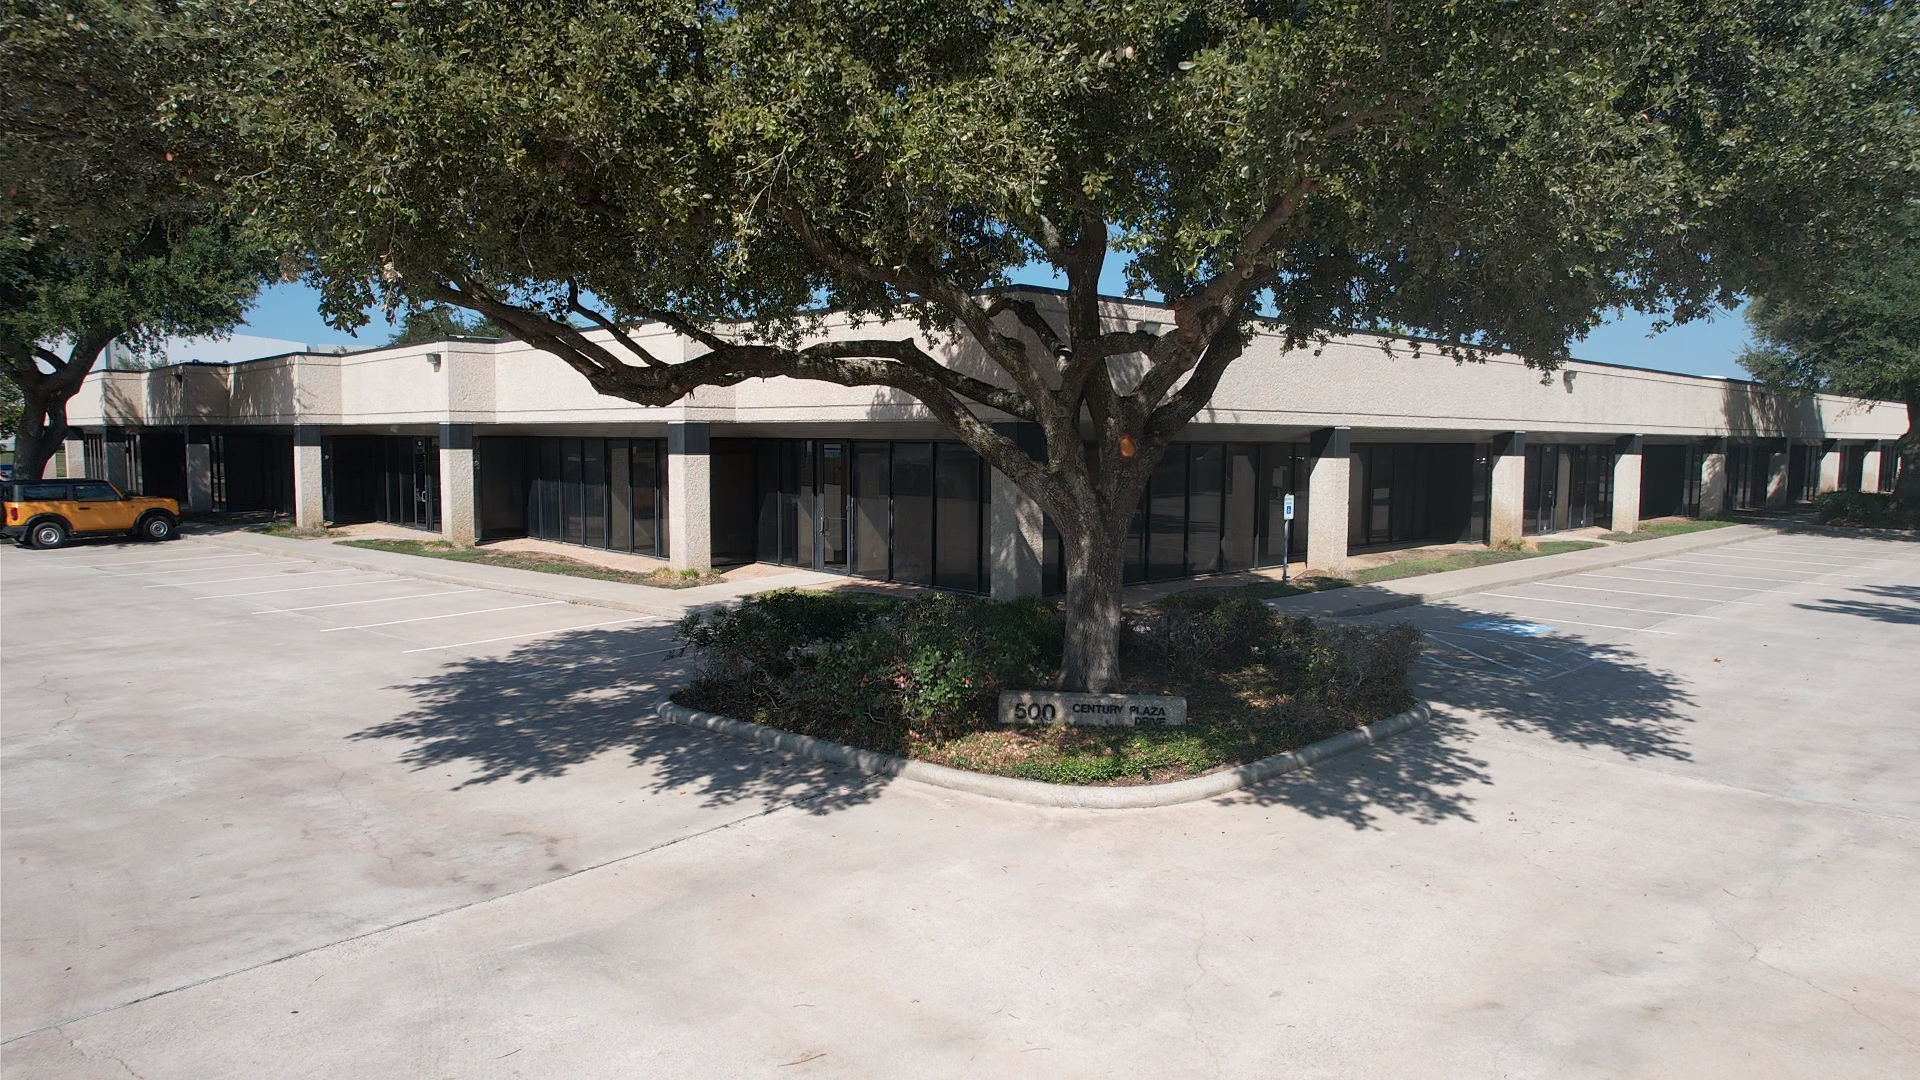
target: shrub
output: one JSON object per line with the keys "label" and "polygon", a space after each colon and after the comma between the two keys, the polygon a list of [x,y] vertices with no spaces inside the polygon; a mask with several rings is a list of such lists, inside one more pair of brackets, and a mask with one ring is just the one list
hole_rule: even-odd
{"label": "shrub", "polygon": [[1833,491],[1818,496],[1813,504],[1817,521],[1826,524],[1875,528],[1909,529],[1920,528],[1920,505],[1899,502],[1890,494],[1843,491]]}
{"label": "shrub", "polygon": [[1263,602],[1227,589],[1171,595],[1152,608],[1131,612],[1122,642],[1127,691],[1184,693],[1189,699],[1189,723],[1183,728],[997,728],[997,693],[1046,686],[1060,663],[1064,624],[1053,604],[1037,600],[1004,602],[947,594],[904,599],[855,594],[780,592],[751,597],[732,609],[683,619],[677,633],[702,659],[697,679],[678,697],[684,704],[860,747],[925,756],[966,767],[1068,782],[1103,782],[1155,772],[1192,773],[1289,749],[1404,709],[1412,702],[1410,672],[1421,638],[1411,627],[1338,626],[1279,616]]}
{"label": "shrub", "polygon": [[1064,628],[1052,605],[1037,600],[1002,602],[943,593],[909,599],[783,591],[748,598],[733,609],[684,619],[677,634],[701,654],[702,670],[689,695],[722,711],[748,708],[754,718],[808,734],[885,749],[900,749],[910,731],[925,735],[971,725],[980,714],[993,714],[1000,689],[1042,686],[1059,664]]}

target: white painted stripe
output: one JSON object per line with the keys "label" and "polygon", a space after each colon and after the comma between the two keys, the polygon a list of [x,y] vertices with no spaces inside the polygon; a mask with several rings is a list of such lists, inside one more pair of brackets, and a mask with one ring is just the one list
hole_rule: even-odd
{"label": "white painted stripe", "polygon": [[512,605],[469,611],[419,617],[368,624],[330,627],[320,632],[326,633],[353,630],[358,630],[425,621],[429,621],[496,612],[557,605],[567,603],[566,601],[553,600],[534,603]]}
{"label": "white painted stripe", "polygon": [[1676,582],[1665,579],[1648,579],[1622,576],[1614,577],[1593,573],[1577,575],[1588,580],[1615,580],[1662,584],[1681,584],[1690,588],[1715,589],[1729,591],[1737,591],[1750,595],[1756,595],[1768,591],[1747,586],[1722,586],[1693,582]]}
{"label": "white painted stripe", "polygon": [[403,583],[402,579],[390,575],[370,580],[282,589],[256,590],[233,594],[217,594],[195,597],[198,600],[220,599],[316,590],[374,585],[387,585]]}
{"label": "white painted stripe", "polygon": [[1613,624],[1603,624],[1578,620],[1555,617],[1555,623],[1566,623],[1635,632],[1640,632],[1658,634],[1664,636],[1677,636],[1674,632],[1659,630],[1646,627],[1637,627],[1621,626]]}
{"label": "white painted stripe", "polygon": [[1612,605],[1597,604],[1547,598],[1530,597],[1514,594],[1488,592],[1477,594],[1483,596],[1591,608],[1674,617],[1685,617],[1717,620],[1721,617],[1684,613],[1678,613]]}
{"label": "white painted stripe", "polygon": [[263,575],[227,579],[181,583],[163,583],[143,586],[143,588],[188,588],[211,585],[215,586],[253,580],[284,579],[289,577],[318,576],[329,574],[363,572],[355,568],[344,568],[333,570],[314,571],[303,573],[284,572],[279,574]]}
{"label": "white painted stripe", "polygon": [[[1758,575],[1746,575],[1720,574],[1702,571],[1681,569],[1671,569],[1635,563],[1635,569],[1647,572],[1659,572],[1697,576],[1704,576],[1725,579],[1768,581],[1772,586],[1801,583],[1798,581],[1782,581]],[[1756,592],[1765,590],[1758,588],[1751,588]]]}
{"label": "white painted stripe", "polygon": [[106,564],[90,564],[82,563],[76,564],[92,568],[106,570],[115,567],[131,566],[147,564],[175,564],[189,562],[223,560],[242,558],[256,558],[262,553],[256,552],[245,552],[217,555],[177,557],[161,559],[129,560]]}
{"label": "white painted stripe", "polygon": [[475,588],[450,590],[438,592],[409,594],[404,596],[389,597],[315,605],[284,609],[280,608],[267,608],[251,613],[257,615],[300,612],[345,606],[351,606],[409,600],[477,592],[482,590]]}
{"label": "white painted stripe", "polygon": [[166,576],[188,573],[215,572],[224,572],[234,569],[255,568],[271,566],[300,565],[304,564],[293,560],[277,559],[272,561],[213,567],[193,567],[177,570],[151,571],[138,571],[134,573],[118,576],[139,577]]}
{"label": "white painted stripe", "polygon": [[[1732,576],[1742,576],[1762,580],[1777,580],[1771,576],[1783,573],[1809,577],[1821,575],[1828,572],[1805,570],[1797,570],[1769,567],[1760,567],[1753,574]],[[1737,567],[1728,567],[1721,563],[1698,563],[1672,558],[1659,560],[1672,565],[1687,566],[1712,565],[1721,570],[1735,569]]]}
{"label": "white painted stripe", "polygon": [[1718,552],[1689,552],[1687,557],[1746,562],[1757,562],[1798,566],[1819,565],[1828,565],[1836,569],[1852,569],[1860,566],[1860,560],[1835,560],[1831,561],[1812,559],[1771,558],[1760,556],[1737,555]]}
{"label": "white painted stripe", "polygon": [[1630,595],[1654,598],[1679,599],[1710,604],[1710,605],[1747,603],[1739,600],[1721,600],[1661,593],[1655,593],[1604,587],[1569,585],[1550,582],[1532,582],[1531,587],[1550,587],[1554,588]]}
{"label": "white painted stripe", "polygon": [[656,618],[651,616],[639,616],[632,618],[572,626],[521,634],[510,635],[473,641],[405,650],[402,654],[407,654],[452,649],[509,640],[551,635],[571,631],[636,622]]}

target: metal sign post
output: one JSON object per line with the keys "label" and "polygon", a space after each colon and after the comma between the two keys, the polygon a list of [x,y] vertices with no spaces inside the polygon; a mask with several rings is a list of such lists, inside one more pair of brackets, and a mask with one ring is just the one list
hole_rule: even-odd
{"label": "metal sign post", "polygon": [[1290,581],[1290,565],[1291,557],[1290,530],[1295,511],[1293,494],[1289,493],[1284,495],[1283,506],[1283,542],[1282,546],[1283,568],[1282,580],[1284,585]]}

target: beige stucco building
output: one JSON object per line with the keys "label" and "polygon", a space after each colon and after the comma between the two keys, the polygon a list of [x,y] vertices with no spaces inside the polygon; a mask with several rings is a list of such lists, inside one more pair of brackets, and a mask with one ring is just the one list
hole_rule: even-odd
{"label": "beige stucco building", "polygon": [[[206,509],[289,511],[302,523],[386,520],[438,531],[457,541],[531,535],[655,556],[681,567],[766,561],[1007,596],[1058,588],[1060,562],[1050,526],[1030,501],[958,443],[918,403],[892,390],[773,379],[703,390],[666,409],[599,396],[558,358],[517,342],[453,340],[345,354],[297,353],[238,363],[95,373],[71,405],[67,468]],[[1892,444],[1906,429],[1903,406],[1822,395],[1782,397],[1745,382],[1574,361],[1548,377],[1508,355],[1464,365],[1408,339],[1346,334],[1318,348],[1286,350],[1281,333],[1263,328],[1158,469],[1133,523],[1127,574],[1131,581],[1195,576],[1295,561],[1338,572],[1352,550],[1436,540],[1490,542],[1593,525],[1629,531],[1643,518],[1785,503],[1837,488],[1875,490],[1891,482]],[[655,324],[633,331],[647,349],[670,362],[699,347]],[[990,378],[991,369],[962,343],[925,342],[944,361]],[[906,336],[916,330],[828,319],[823,333]],[[1113,319],[1152,325],[1166,313],[1150,304],[1113,301]],[[1286,495],[1294,496],[1295,520],[1284,524]]]}

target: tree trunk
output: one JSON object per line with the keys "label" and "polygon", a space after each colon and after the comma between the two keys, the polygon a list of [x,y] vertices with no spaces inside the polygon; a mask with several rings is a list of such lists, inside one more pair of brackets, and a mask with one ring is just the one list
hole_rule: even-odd
{"label": "tree trunk", "polygon": [[44,382],[40,386],[22,387],[23,408],[15,440],[15,476],[17,480],[42,480],[47,464],[59,449],[68,431],[64,398],[51,403]]}
{"label": "tree trunk", "polygon": [[1920,382],[1903,387],[1909,420],[1909,428],[1898,444],[1900,466],[1894,492],[1896,501],[1920,507]]}
{"label": "tree trunk", "polygon": [[1120,683],[1119,646],[1121,625],[1122,549],[1123,537],[1111,535],[1107,528],[1093,528],[1078,538],[1063,534],[1067,566],[1066,625],[1060,689],[1071,691],[1104,692]]}

